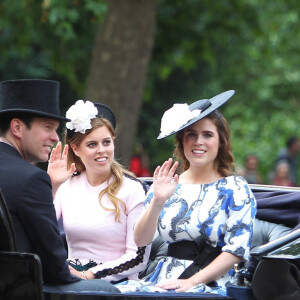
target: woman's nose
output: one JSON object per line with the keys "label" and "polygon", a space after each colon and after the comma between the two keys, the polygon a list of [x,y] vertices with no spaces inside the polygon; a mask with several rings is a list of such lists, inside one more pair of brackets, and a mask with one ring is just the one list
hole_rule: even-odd
{"label": "woman's nose", "polygon": [[97,153],[101,153],[104,152],[104,147],[102,145],[98,145],[97,148]]}
{"label": "woman's nose", "polygon": [[200,135],[198,135],[196,139],[196,144],[202,145],[203,143],[203,137]]}

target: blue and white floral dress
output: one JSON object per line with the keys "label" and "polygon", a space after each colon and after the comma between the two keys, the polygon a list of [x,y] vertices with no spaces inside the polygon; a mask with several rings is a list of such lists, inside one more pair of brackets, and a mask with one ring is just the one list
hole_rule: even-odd
{"label": "blue and white floral dress", "polygon": [[[170,243],[181,241],[192,241],[201,235],[204,236],[208,244],[214,247],[220,246],[222,251],[228,252],[238,256],[244,260],[248,260],[250,251],[250,244],[253,232],[253,223],[256,212],[256,201],[245,179],[239,176],[232,175],[209,184],[178,184],[174,193],[171,198],[167,200],[160,214],[157,229],[159,234],[165,242]],[[178,278],[181,273],[194,261],[174,258],[166,256],[159,261],[155,270],[140,282],[144,285],[143,291],[150,290],[156,290],[154,285],[163,280]],[[232,272],[229,272],[215,282],[215,287],[210,287],[206,285],[199,285],[187,291],[189,292],[205,292],[226,295],[226,284],[230,282]],[[145,210],[153,199],[153,191],[150,187],[145,203]]]}

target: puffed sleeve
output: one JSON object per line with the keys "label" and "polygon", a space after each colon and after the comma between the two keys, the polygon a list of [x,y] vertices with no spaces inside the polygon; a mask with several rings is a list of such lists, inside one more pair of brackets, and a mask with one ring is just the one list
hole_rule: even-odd
{"label": "puffed sleeve", "polygon": [[253,194],[250,188],[245,179],[239,176],[234,176],[234,182],[233,187],[230,192],[226,202],[226,208],[228,216],[226,223],[226,231],[224,240],[225,244],[222,248],[223,251],[229,252],[238,256],[245,260],[249,260],[250,250],[250,246],[253,233],[253,228],[254,220],[256,212],[256,202]]}

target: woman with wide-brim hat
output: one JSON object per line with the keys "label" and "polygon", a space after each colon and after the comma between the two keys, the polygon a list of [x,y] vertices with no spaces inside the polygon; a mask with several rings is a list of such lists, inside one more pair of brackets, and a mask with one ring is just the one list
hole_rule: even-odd
{"label": "woman with wide-brim hat", "polygon": [[159,140],[176,133],[176,147],[174,153],[181,163],[182,172],[176,173],[179,162],[173,162],[171,158],[156,168],[153,178],[153,183],[147,197],[144,210],[135,227],[135,240],[138,246],[146,245],[151,242],[156,231],[168,245],[168,254],[159,261],[155,271],[144,279],[148,284],[164,290],[216,293],[226,296],[226,286],[230,281],[230,276],[233,265],[249,259],[250,243],[253,231],[253,222],[256,210],[256,203],[252,193],[246,181],[233,173],[233,157],[228,123],[217,109],[233,96],[234,91],[227,91],[209,99],[199,100],[190,105],[184,104],[175,104],[170,110],[166,111],[162,119]]}

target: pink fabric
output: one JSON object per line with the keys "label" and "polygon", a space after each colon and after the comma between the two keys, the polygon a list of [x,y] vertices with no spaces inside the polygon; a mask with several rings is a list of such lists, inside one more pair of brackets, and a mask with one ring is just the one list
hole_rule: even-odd
{"label": "pink fabric", "polygon": [[[115,220],[115,213],[102,208],[99,202],[99,195],[100,191],[107,187],[107,182],[93,188],[88,182],[84,171],[78,176],[73,177],[58,188],[54,202],[57,218],[63,217],[63,222],[68,244],[69,260],[79,259],[83,265],[91,259],[100,264],[90,270],[94,273],[105,268],[112,268],[133,258],[136,257],[137,247],[133,239],[133,228],[135,223],[143,208],[143,204],[145,197],[145,193],[141,183],[126,177],[123,178],[123,184],[117,195],[118,198],[123,200],[126,205],[126,211],[123,210],[120,215],[120,223]],[[144,269],[150,253],[150,246],[147,246],[144,262],[133,268],[116,275],[109,276],[103,279],[110,281],[116,281],[126,277],[130,279],[137,279],[138,273]],[[113,208],[113,206],[108,198],[107,194],[104,194],[101,202],[104,207]]]}

